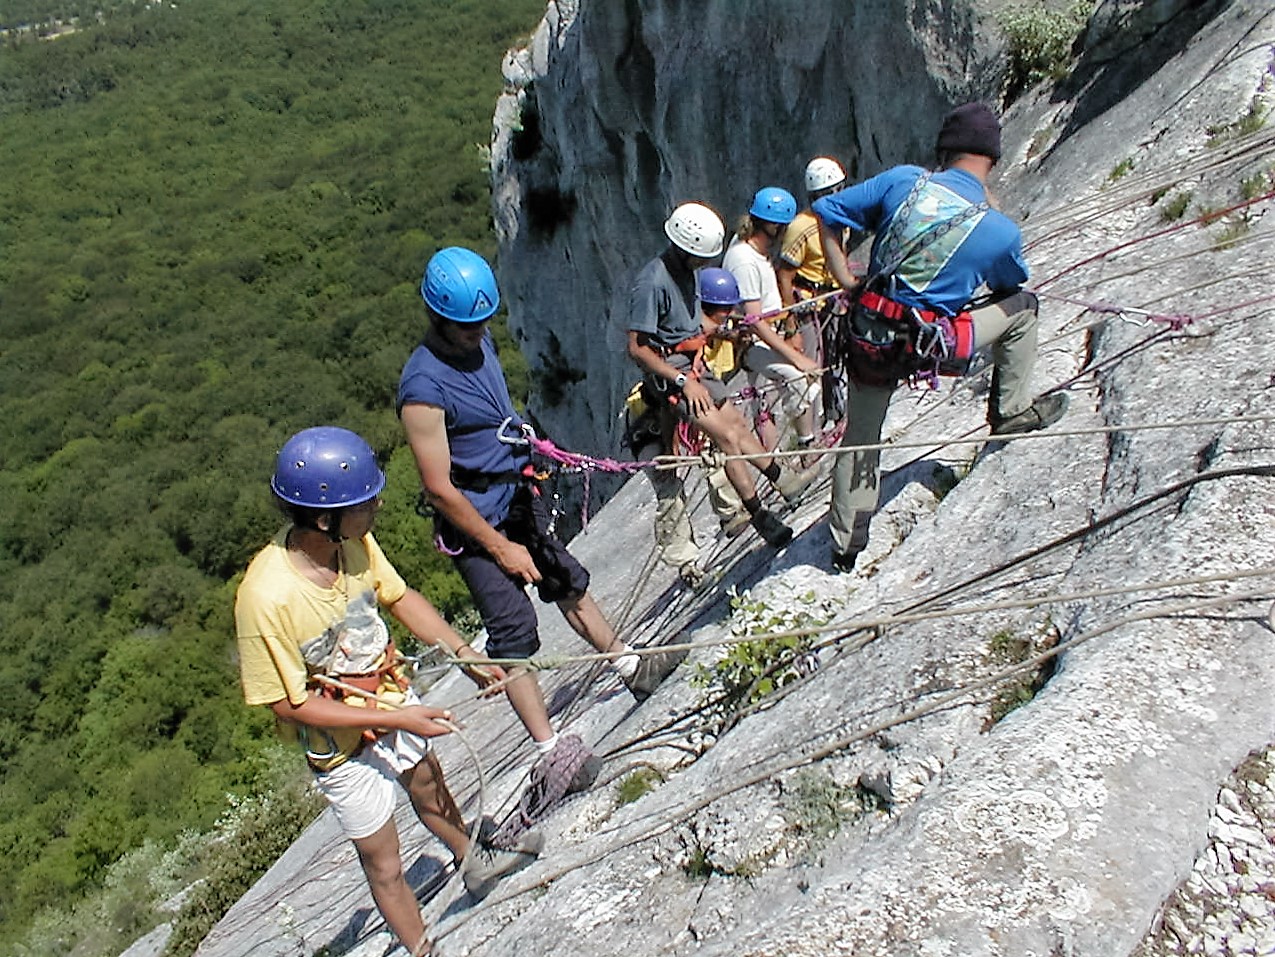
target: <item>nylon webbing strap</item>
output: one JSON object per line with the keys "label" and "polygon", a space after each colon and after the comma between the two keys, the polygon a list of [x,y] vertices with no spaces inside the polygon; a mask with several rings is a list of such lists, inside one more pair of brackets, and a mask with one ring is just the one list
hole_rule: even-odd
{"label": "nylon webbing strap", "polygon": [[874,281],[883,277],[893,276],[908,258],[923,251],[956,228],[991,208],[986,201],[970,205],[956,215],[933,226],[900,250],[903,240],[904,231],[922,192],[932,177],[932,172],[924,171],[916,180],[904,201],[896,211],[882,244],[879,259],[887,264],[869,276],[864,286],[871,286]]}

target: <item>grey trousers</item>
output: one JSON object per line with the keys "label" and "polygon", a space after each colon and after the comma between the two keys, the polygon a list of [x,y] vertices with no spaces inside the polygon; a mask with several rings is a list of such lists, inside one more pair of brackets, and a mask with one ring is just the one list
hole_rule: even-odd
{"label": "grey trousers", "polygon": [[[1026,410],[1032,403],[1031,379],[1037,353],[1038,301],[1033,294],[1021,291],[1001,296],[969,312],[973,321],[975,351],[990,348],[994,364],[992,393],[989,399],[989,418],[1007,418]],[[837,455],[833,473],[830,529],[834,553],[841,554],[861,550],[867,542],[867,524],[879,501],[880,470],[878,449]],[[866,386],[851,381],[848,388],[845,431],[840,444],[844,447],[879,443],[893,388]]]}
{"label": "grey trousers", "polygon": [[[649,470],[648,475],[656,495],[655,540],[662,562],[676,568],[698,559],[701,550],[695,539],[689,512],[683,476],[674,470]],[[725,523],[744,509],[737,494],[727,479],[723,468],[708,469],[706,476],[708,497],[712,509],[720,522]],[[657,445],[642,450],[642,457],[653,457],[662,451]]]}

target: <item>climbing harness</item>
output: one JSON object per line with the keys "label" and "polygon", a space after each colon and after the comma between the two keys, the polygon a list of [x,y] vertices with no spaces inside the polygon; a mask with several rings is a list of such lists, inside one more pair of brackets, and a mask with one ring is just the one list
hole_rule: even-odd
{"label": "climbing harness", "polygon": [[866,278],[847,322],[842,323],[842,340],[838,345],[838,353],[844,360],[850,377],[863,385],[892,388],[902,379],[936,388],[938,375],[960,376],[968,371],[974,343],[972,321],[967,310],[953,317],[899,303],[893,296],[898,271],[908,259],[921,253],[954,230],[988,211],[987,201],[969,205],[959,213],[935,225],[904,245],[904,231],[919,198],[933,174],[927,171],[918,176],[904,202],[896,210],[876,257],[881,265]]}

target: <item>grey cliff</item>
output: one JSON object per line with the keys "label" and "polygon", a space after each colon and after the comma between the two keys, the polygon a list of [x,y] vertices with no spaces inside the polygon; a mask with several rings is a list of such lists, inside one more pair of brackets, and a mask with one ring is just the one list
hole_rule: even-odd
{"label": "grey cliff", "polygon": [[[1075,49],[1071,75],[1027,91],[1006,110],[1005,155],[992,183],[1000,206],[1022,223],[1043,313],[1038,389],[1066,388],[1072,407],[1058,428],[1026,440],[987,445],[981,438],[988,372],[895,397],[887,424],[883,501],[859,570],[839,576],[829,572],[825,480],[791,516],[800,534],[779,556],[752,537],[715,543],[698,470],[689,471],[696,523],[720,580],[693,594],[651,559],[654,500],[643,476],[622,486],[571,545],[593,572],[595,597],[636,643],[683,639],[692,654],[650,701],[637,707],[613,676],[567,658],[584,650],[551,610],[542,616],[546,689],[560,720],[607,758],[601,781],[547,819],[545,856],[476,905],[448,877],[443,849],[400,807],[405,861],[444,955],[790,957],[1275,955],[1275,446],[1270,419],[1275,373],[1272,211],[1274,172],[1275,10],[1270,3],[1101,2]],[[534,411],[563,447],[613,454],[619,402],[635,375],[618,337],[631,274],[660,248],[660,222],[673,203],[696,197],[734,218],[759,184],[798,184],[805,160],[826,151],[865,176],[897,162],[924,162],[942,111],[965,98],[996,99],[1007,75],[993,7],[960,2],[793,3],[556,1],[527,48],[508,56],[492,154],[501,278],[513,325],[538,375]],[[199,955],[386,954],[391,948],[348,846],[325,814],[203,942]],[[473,701],[464,678],[450,676],[429,693],[462,716],[466,740],[439,739],[440,756],[469,816],[509,809],[533,757],[506,704]],[[739,635],[819,624],[818,648],[796,679],[756,705],[723,714],[703,680]]]}

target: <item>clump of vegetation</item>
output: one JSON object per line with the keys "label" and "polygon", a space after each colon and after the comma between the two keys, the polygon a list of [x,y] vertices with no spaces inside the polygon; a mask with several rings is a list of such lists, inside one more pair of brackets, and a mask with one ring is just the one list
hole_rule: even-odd
{"label": "clump of vegetation", "polygon": [[1011,100],[1028,88],[1045,79],[1059,79],[1067,74],[1074,44],[1083,30],[1094,7],[1092,0],[1078,0],[1063,10],[1042,9],[1038,4],[1021,4],[1007,8],[997,15],[997,21],[1008,42],[1009,64],[1006,82],[1006,98]]}
{"label": "clump of vegetation", "polygon": [[726,722],[737,710],[756,703],[780,688],[818,668],[817,656],[811,651],[816,637],[811,634],[787,634],[817,628],[832,619],[832,608],[826,601],[820,602],[812,591],[798,597],[799,607],[773,609],[763,600],[752,598],[750,591],[737,592],[732,588],[730,598],[733,620],[731,626],[732,636],[751,639],[728,644],[720,658],[710,665],[699,665],[691,680],[696,686],[713,689],[719,693],[715,711]]}
{"label": "clump of vegetation", "polygon": [[807,852],[814,852],[820,849],[846,825],[870,813],[884,810],[884,804],[879,796],[858,785],[839,785],[827,772],[811,768],[800,771],[785,787],[782,811],[790,831],[804,846]]}
{"label": "clump of vegetation", "polygon": [[687,846],[688,854],[682,865],[683,872],[692,880],[705,881],[710,877],[715,875],[723,877],[749,879],[757,877],[764,871],[767,861],[774,853],[761,853],[750,855],[732,864],[724,865],[714,859],[710,848],[704,844],[694,826],[692,826],[689,835],[682,838],[683,844]]}
{"label": "clump of vegetation", "polygon": [[1238,119],[1230,123],[1206,127],[1209,146],[1215,147],[1257,132],[1265,126],[1271,112],[1260,96],[1254,96],[1246,112]]}
{"label": "clump of vegetation", "polygon": [[1176,194],[1164,204],[1160,211],[1160,217],[1163,222],[1170,223],[1181,219],[1185,214],[1191,200],[1191,191],[1184,191]]}
{"label": "clump of vegetation", "polygon": [[1132,157],[1126,157],[1116,164],[1116,165],[1108,175],[1108,182],[1115,182],[1127,176],[1135,167],[1135,163]]}
{"label": "clump of vegetation", "polygon": [[[159,3],[16,0],[4,4],[0,96],[6,162],[0,185],[5,237],[0,279],[5,328],[0,360],[0,418],[6,423],[0,516],[0,614],[7,653],[0,669],[0,889],[0,954],[15,954],[39,913],[64,923],[130,853],[156,854],[214,826],[230,792],[249,797],[263,785],[254,763],[274,738],[272,716],[244,706],[233,656],[235,576],[281,524],[267,485],[274,454],[288,435],[309,425],[340,424],[366,435],[390,473],[376,538],[404,577],[450,616],[469,606],[466,589],[412,508],[420,479],[393,409],[398,372],[425,329],[417,283],[430,253],[452,243],[494,253],[488,181],[470,146],[489,137],[502,53],[544,13],[544,0],[476,0],[428,5],[376,0],[321,0],[263,5],[242,0]],[[524,396],[528,375],[501,322],[496,328],[514,396]],[[120,895],[119,927],[140,927],[150,918]],[[43,42],[31,25],[75,20],[75,30]],[[43,951],[91,957],[92,942]]]}
{"label": "clump of vegetation", "polygon": [[645,766],[636,769],[621,779],[616,790],[617,803],[622,806],[636,801],[664,782],[665,778],[656,768]]}
{"label": "clump of vegetation", "polygon": [[[998,671],[1026,662],[1057,644],[1058,634],[1052,624],[1047,624],[1034,634],[1022,635],[1007,629],[996,632],[988,640],[986,658],[989,668]],[[1025,670],[998,685],[990,704],[989,714],[984,726],[985,731],[1014,710],[1031,701],[1053,675],[1056,668],[1056,658],[1050,658],[1033,669]]]}
{"label": "clump of vegetation", "polygon": [[1244,178],[1241,182],[1240,194],[1244,201],[1251,201],[1275,189],[1275,169],[1269,169],[1263,172],[1259,172],[1249,177]]}
{"label": "clump of vegetation", "polygon": [[325,802],[309,785],[308,778],[296,777],[269,793],[232,801],[230,808],[218,821],[209,840],[198,857],[199,882],[194,886],[180,911],[163,957],[187,957],[192,954],[211,928],[292,843],[323,808]]}
{"label": "clump of vegetation", "polygon": [[271,762],[262,771],[272,782],[250,798],[229,797],[229,808],[208,832],[184,831],[171,847],[149,839],[107,867],[99,889],[59,907],[48,907],[37,916],[23,938],[13,945],[18,957],[41,957],[46,954],[74,952],[79,957],[111,957],[178,911],[175,930],[165,952],[166,957],[182,957],[193,952],[212,925],[280,855],[322,808],[323,799],[309,787],[309,775],[281,745],[271,745],[259,760]]}
{"label": "clump of vegetation", "polygon": [[1237,244],[1251,229],[1251,218],[1245,214],[1241,214],[1229,219],[1224,227],[1214,240],[1212,245],[1213,249],[1220,251],[1231,248]]}

